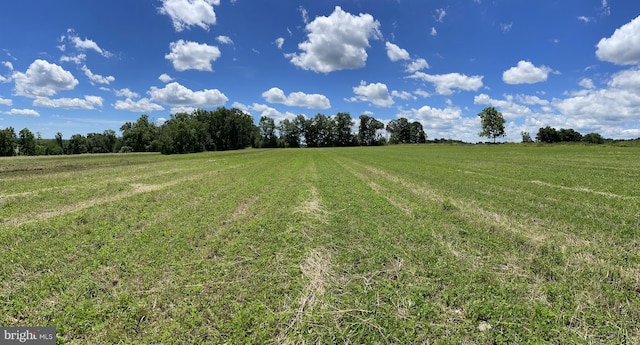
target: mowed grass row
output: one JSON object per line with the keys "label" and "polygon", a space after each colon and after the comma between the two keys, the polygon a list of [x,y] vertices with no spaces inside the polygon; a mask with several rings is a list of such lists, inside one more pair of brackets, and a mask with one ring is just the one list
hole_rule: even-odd
{"label": "mowed grass row", "polygon": [[445,146],[429,145],[334,149],[256,150],[176,156],[144,155],[116,155],[2,160],[0,172],[0,325],[55,325],[60,343],[546,343],[640,343],[640,245],[638,239],[640,152],[634,148],[568,146]]}

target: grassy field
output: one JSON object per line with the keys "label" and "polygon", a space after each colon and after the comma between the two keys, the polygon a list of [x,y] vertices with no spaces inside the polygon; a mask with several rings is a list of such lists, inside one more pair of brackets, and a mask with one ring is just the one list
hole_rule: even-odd
{"label": "grassy field", "polygon": [[56,326],[59,343],[80,344],[338,343],[507,344],[529,343],[640,344],[640,148],[593,146],[449,146],[430,145],[332,149],[253,150],[173,156],[134,154],[0,159],[0,326]]}

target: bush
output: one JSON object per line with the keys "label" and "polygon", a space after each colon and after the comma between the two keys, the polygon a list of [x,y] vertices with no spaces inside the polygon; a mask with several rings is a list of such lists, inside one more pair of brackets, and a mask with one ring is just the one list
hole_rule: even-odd
{"label": "bush", "polygon": [[118,152],[121,153],[129,153],[133,152],[133,149],[129,146],[125,146],[127,145],[123,146],[122,146]]}

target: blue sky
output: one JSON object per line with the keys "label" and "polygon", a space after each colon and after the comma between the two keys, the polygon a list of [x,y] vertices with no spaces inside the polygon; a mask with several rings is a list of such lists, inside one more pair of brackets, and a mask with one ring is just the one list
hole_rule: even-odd
{"label": "blue sky", "polygon": [[257,122],[263,114],[278,121],[300,114],[311,117],[318,113],[329,115],[348,111],[354,119],[365,113],[385,122],[402,116],[422,123],[429,138],[451,138],[474,142],[482,139],[477,136],[481,129],[477,113],[487,106],[495,106],[505,116],[507,135],[503,140],[520,142],[522,130],[535,135],[539,127],[573,128],[584,134],[594,131],[611,138],[640,138],[640,2],[624,0],[560,0],[556,1],[472,0],[435,1],[421,0],[331,1],[251,0],[113,0],[109,1],[33,0],[7,2],[0,14],[0,127],[28,128],[50,139],[59,131],[66,137],[111,129],[118,130],[125,121],[134,121],[143,113],[159,123],[177,112],[198,108],[237,107],[253,115]]}

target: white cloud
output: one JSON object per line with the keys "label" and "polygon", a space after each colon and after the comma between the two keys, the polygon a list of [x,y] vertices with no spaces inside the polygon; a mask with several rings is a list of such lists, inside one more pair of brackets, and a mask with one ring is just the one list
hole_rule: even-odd
{"label": "white cloud", "polygon": [[431,97],[431,94],[421,89],[418,89],[413,92],[413,93],[421,97],[426,98]]}
{"label": "white cloud", "polygon": [[[487,94],[481,94],[474,97],[474,103],[479,104],[490,105],[497,108],[503,115],[505,119],[514,119],[527,116],[533,114],[532,110],[525,106],[515,103],[513,96],[509,95],[505,95],[506,100],[498,100],[490,98]],[[531,97],[529,100],[530,101],[534,100]]]}
{"label": "white cloud", "polygon": [[537,67],[528,61],[520,60],[516,67],[512,67],[503,73],[503,81],[508,84],[531,84],[546,81],[550,72],[553,72],[550,68],[545,66]]}
{"label": "white cloud", "polygon": [[609,87],[618,89],[631,91],[640,92],[640,69],[630,69],[623,71],[619,72],[613,75],[608,83]]}
{"label": "white cloud", "polygon": [[483,86],[483,81],[482,83],[483,76],[472,76],[470,77],[463,74],[453,73],[438,75],[431,75],[421,72],[416,72],[407,78],[418,79],[429,82],[434,84],[437,93],[441,95],[449,95],[453,94],[453,89],[458,89],[468,91],[476,91]]}
{"label": "white cloud", "polygon": [[429,68],[429,65],[426,60],[421,58],[416,58],[418,59],[414,59],[411,63],[407,65],[405,71],[408,73],[414,73],[420,70],[427,68]]}
{"label": "white cloud", "polygon": [[24,116],[28,116],[39,117],[40,115],[37,111],[30,109],[12,109],[9,111],[4,113],[9,115]]}
{"label": "white cloud", "polygon": [[163,103],[172,106],[210,107],[216,107],[224,105],[229,99],[217,89],[207,89],[200,91],[193,91],[176,82],[172,82],[163,88],[151,87],[149,93],[151,97],[151,100]]}
{"label": "white cloud", "polygon": [[583,16],[578,16],[577,19],[585,23],[588,23],[593,21],[593,19],[589,17]]}
{"label": "white cloud", "polygon": [[228,36],[224,36],[220,35],[221,36],[217,36],[216,39],[219,43],[224,44],[232,45],[234,44],[233,40],[229,37]]}
{"label": "white cloud", "polygon": [[36,59],[29,67],[25,73],[19,72],[14,72],[12,76],[15,82],[15,91],[16,95],[28,97],[49,96],[55,95],[58,91],[71,90],[79,83],[70,72],[55,64],[52,64],[44,60]]}
{"label": "white cloud", "polygon": [[13,64],[11,62],[7,61],[2,61],[2,65],[3,65],[11,71],[15,70],[14,69]]}
{"label": "white cloud", "polygon": [[132,112],[143,113],[164,110],[162,106],[151,102],[148,98],[143,98],[139,100],[135,101],[130,98],[126,98],[125,100],[119,100],[112,106],[118,110],[124,110]]}
{"label": "white cloud", "polygon": [[[72,43],[77,50],[92,50],[98,53],[104,57],[110,58],[114,55],[110,52],[101,48],[96,42],[90,39],[82,39],[77,35],[73,29],[68,29],[66,38]],[[65,46],[63,45],[58,47],[63,51],[65,50]],[[66,36],[62,36],[59,41],[63,42]]]}
{"label": "white cloud", "polygon": [[246,105],[242,103],[236,101],[232,103],[231,108],[235,108],[240,110],[246,113],[250,112],[249,111],[249,107]]}
{"label": "white cloud", "polygon": [[92,73],[92,71],[85,65],[83,65],[82,70],[89,79],[92,85],[95,83],[101,84],[105,84],[107,85],[114,81],[115,81],[115,77],[111,76],[104,77],[104,76]]}
{"label": "white cloud", "polygon": [[285,39],[282,37],[280,37],[275,40],[276,46],[279,48],[277,49],[282,49],[282,47],[284,43]]}
{"label": "white cloud", "polygon": [[595,87],[595,86],[592,80],[588,78],[584,78],[580,80],[578,84],[582,87],[586,89],[594,89]]}
{"label": "white cloud", "polygon": [[75,109],[79,109],[92,110],[98,107],[102,107],[103,103],[103,98],[98,96],[84,96],[84,99],[76,98],[66,98],[50,99],[46,97],[37,97],[33,102],[33,106],[52,108]]}
{"label": "white cloud", "polygon": [[265,91],[262,95],[266,101],[272,103],[279,103],[291,106],[304,107],[312,109],[327,109],[331,107],[329,99],[325,96],[320,94],[308,94],[301,92],[294,92],[285,97],[284,91],[276,87],[275,87]]}
{"label": "white cloud", "polygon": [[608,16],[611,14],[611,10],[607,0],[601,0],[601,6],[602,4],[601,10],[601,14],[607,16]]}
{"label": "white cloud", "polygon": [[80,64],[82,64],[86,59],[86,54],[81,54],[83,53],[72,56],[68,56],[64,55],[60,58],[60,62],[72,62],[79,65]]}
{"label": "white cloud", "polygon": [[216,6],[220,5],[220,0],[163,0],[162,7],[158,10],[162,14],[168,15],[172,20],[175,30],[179,32],[192,26],[198,26],[205,30],[209,31],[209,25],[216,25],[216,15],[213,8],[214,4]]}
{"label": "white cloud", "polygon": [[7,99],[0,97],[0,104],[2,105],[11,106],[13,104],[11,99]]}
{"label": "white cloud", "polygon": [[170,111],[172,114],[185,113],[190,114],[197,110],[199,108],[187,106],[177,106],[175,107],[171,107]]}
{"label": "white cloud", "polygon": [[305,24],[308,24],[309,20],[308,11],[304,8],[301,6],[300,5],[299,10],[301,13],[302,19]]}
{"label": "white cloud", "polygon": [[390,42],[386,42],[385,46],[386,46],[387,55],[391,61],[396,62],[394,61],[405,60],[411,59],[409,54],[408,51],[405,50],[394,44]]}
{"label": "white cloud", "polygon": [[411,99],[414,100],[418,98],[411,93],[406,91],[400,91],[394,90],[391,92],[391,96],[399,98],[405,100],[409,100]]}
{"label": "white cloud", "polygon": [[139,96],[139,94],[135,92],[134,92],[127,88],[125,88],[118,90],[114,90],[115,93],[117,97],[134,98],[138,98]]}
{"label": "white cloud", "polygon": [[517,98],[519,102],[530,105],[536,105],[545,106],[550,104],[551,103],[547,100],[542,99],[537,96],[529,95],[517,95],[516,98]]}
{"label": "white cloud", "polygon": [[438,8],[437,10],[436,8],[436,15],[435,17],[436,21],[441,22],[443,22],[443,20],[446,15],[446,11],[442,8]]}
{"label": "white cloud", "polygon": [[285,55],[293,64],[306,70],[325,73],[347,69],[355,69],[364,67],[368,56],[366,50],[369,45],[369,39],[382,37],[379,29],[380,23],[369,14],[360,14],[356,16],[344,11],[338,5],[329,17],[319,16],[305,26],[308,33],[308,40],[298,44],[298,48],[304,52]]}
{"label": "white cloud", "polygon": [[217,47],[184,40],[178,40],[178,41],[170,43],[171,53],[165,55],[165,59],[171,60],[174,67],[177,71],[183,71],[191,69],[205,71],[213,71],[211,63],[220,57],[221,53]]}
{"label": "white cloud", "polygon": [[615,30],[612,36],[608,38],[602,38],[597,45],[596,55],[598,59],[620,65],[628,65],[640,63],[640,15],[630,22]]}
{"label": "white cloud", "polygon": [[502,30],[505,33],[509,32],[512,28],[513,26],[513,22],[509,22],[511,23],[500,23],[501,32]]}
{"label": "white cloud", "polygon": [[436,29],[434,28],[436,27],[432,27],[431,30],[430,35],[433,36],[437,36],[437,34],[438,34]]}
{"label": "white cloud", "polygon": [[372,83],[367,85],[365,81],[361,81],[360,86],[353,87],[353,92],[357,95],[349,99],[348,101],[358,101],[369,102],[376,106],[381,107],[389,107],[394,104],[394,101],[389,93],[388,89],[386,85],[382,83]]}
{"label": "white cloud", "polygon": [[[273,119],[275,123],[279,123],[285,119],[293,120],[296,116],[296,114],[289,112],[282,113],[276,109],[263,104],[253,103],[249,108],[249,109],[260,113],[260,116],[264,116],[269,117]],[[238,109],[243,110],[239,106]]]}
{"label": "white cloud", "polygon": [[174,80],[173,79],[173,78],[167,74],[165,72],[158,77],[158,79],[165,83],[167,83]]}

